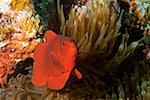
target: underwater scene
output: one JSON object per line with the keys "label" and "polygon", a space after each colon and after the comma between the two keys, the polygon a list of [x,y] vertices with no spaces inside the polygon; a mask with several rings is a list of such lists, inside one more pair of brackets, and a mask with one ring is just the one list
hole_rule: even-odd
{"label": "underwater scene", "polygon": [[150,0],[0,0],[0,100],[150,100]]}

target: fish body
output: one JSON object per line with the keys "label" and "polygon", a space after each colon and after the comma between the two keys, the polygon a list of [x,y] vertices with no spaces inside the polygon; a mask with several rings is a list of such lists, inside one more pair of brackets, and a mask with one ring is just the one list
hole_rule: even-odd
{"label": "fish body", "polygon": [[74,69],[76,63],[75,63],[77,55],[77,48],[74,42],[71,38],[60,35],[55,34],[53,31],[47,31],[44,36],[45,40],[43,43],[39,43],[36,47],[34,51],[34,62],[32,78],[32,83],[37,86],[41,86],[48,85],[49,88],[51,89],[58,90],[62,89],[65,85],[69,77],[72,70],[74,70],[75,73],[78,78],[81,78],[82,76],[80,72],[76,69]]}

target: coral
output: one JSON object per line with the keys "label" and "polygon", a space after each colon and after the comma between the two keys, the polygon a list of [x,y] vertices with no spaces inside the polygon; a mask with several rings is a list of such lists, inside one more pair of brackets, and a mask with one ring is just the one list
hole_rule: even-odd
{"label": "coral", "polygon": [[[28,4],[30,2],[27,0],[25,0],[24,3],[28,3],[24,5],[24,7],[20,8],[19,8],[22,1],[18,1],[14,0],[9,2],[1,1],[0,4],[0,56],[1,63],[0,61],[0,83],[2,86],[3,88],[6,84],[7,86],[7,78],[8,74],[12,74],[14,72],[16,63],[27,58],[32,58],[33,56],[33,52],[36,45],[40,42],[40,37],[38,40],[37,35],[38,34],[42,34],[42,26],[40,26],[40,21],[38,15],[36,15],[34,10],[31,4]],[[7,10],[3,10],[5,9],[2,7],[6,7]],[[12,9],[12,8],[16,8],[17,9]]]}
{"label": "coral", "polygon": [[24,1],[20,0],[12,0],[11,5],[11,7],[12,9],[23,10],[26,5],[27,7],[30,3],[30,0],[22,0]]}

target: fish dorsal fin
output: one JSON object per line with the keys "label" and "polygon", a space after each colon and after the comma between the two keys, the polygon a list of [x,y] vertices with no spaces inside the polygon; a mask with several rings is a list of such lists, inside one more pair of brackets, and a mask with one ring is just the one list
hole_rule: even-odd
{"label": "fish dorsal fin", "polygon": [[51,41],[58,35],[56,33],[51,30],[50,30],[46,31],[46,33],[44,35],[45,40],[46,38],[46,41]]}

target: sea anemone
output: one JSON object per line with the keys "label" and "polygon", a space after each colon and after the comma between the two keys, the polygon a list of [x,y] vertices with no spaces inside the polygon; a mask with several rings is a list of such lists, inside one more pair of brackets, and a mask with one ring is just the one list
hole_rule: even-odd
{"label": "sea anemone", "polygon": [[[83,79],[77,82],[73,81],[71,85],[70,84],[71,89],[70,93],[73,97],[82,98],[82,97],[87,99],[96,98],[103,98],[103,96],[106,92],[107,91],[111,90],[108,85],[112,84],[118,80],[114,78],[114,74],[116,73],[119,68],[122,68],[121,64],[130,56],[134,53],[139,44],[143,39],[142,37],[140,40],[135,41],[131,41],[130,39],[129,30],[121,26],[122,18],[124,11],[125,10],[120,10],[120,12],[113,6],[109,0],[90,0],[85,3],[85,5],[74,5],[72,6],[67,20],[65,19],[63,11],[63,5],[59,6],[59,0],[58,0],[57,4],[57,8],[60,21],[60,30],[62,34],[62,35],[71,37],[75,42],[78,48],[78,52],[77,65],[83,74]],[[125,32],[121,33],[120,27],[124,28]],[[85,88],[80,89],[80,86]],[[75,89],[75,87],[79,87],[79,88]],[[124,95],[119,94],[122,96]]]}
{"label": "sea anemone", "polygon": [[[84,58],[90,55],[99,54],[99,55],[105,52],[109,52],[113,49],[116,38],[119,34],[118,33],[121,26],[121,20],[123,12],[123,10],[121,13],[119,18],[119,16],[115,11],[115,10],[110,4],[108,0],[103,1],[101,2],[92,0],[90,3],[90,1],[84,6],[78,7],[77,5],[73,6],[72,7],[70,11],[69,18],[66,22],[66,24],[62,16],[63,16],[63,13],[61,13],[61,32],[66,35],[72,37],[77,44],[77,45],[79,49],[79,56],[82,58]],[[111,47],[109,44],[111,40]]]}
{"label": "sea anemone", "polygon": [[63,94],[57,91],[53,91],[48,88],[45,86],[41,87],[37,87],[33,85],[31,81],[32,69],[33,68],[32,65],[29,64],[27,60],[25,61],[24,61],[19,62],[21,66],[22,65],[26,64],[25,67],[26,65],[25,69],[20,69],[24,71],[22,72],[26,72],[26,74],[24,74],[20,72],[19,73],[15,71],[15,74],[11,75],[11,79],[10,77],[9,80],[7,84],[8,84],[6,88],[4,89],[1,88],[0,91],[0,99],[5,100],[69,100],[69,98],[70,98],[68,94]]}
{"label": "sea anemone", "polygon": [[[18,99],[23,100],[21,99],[30,100],[36,100],[34,99],[39,100],[61,100],[59,99],[64,100],[69,100],[69,96],[65,95],[66,94],[61,94],[58,92],[52,91],[50,90],[46,87],[40,87],[40,88],[35,86],[31,83],[31,79],[28,77],[26,76],[28,75],[18,74],[16,78],[12,78],[11,82],[12,81],[11,83],[10,81],[11,86],[14,86],[18,87],[20,88],[12,89],[14,88],[10,87],[9,91],[7,91],[7,93],[1,98],[5,98],[7,100],[20,100]],[[20,78],[17,78],[18,77]]]}
{"label": "sea anemone", "polygon": [[[103,71],[101,72],[107,71],[116,67],[130,55],[131,55],[137,46],[140,40],[134,42],[129,45],[128,41],[129,37],[127,29],[125,34],[120,34],[119,31],[121,26],[121,22],[122,16],[124,11],[122,10],[119,15],[112,5],[110,4],[109,0],[102,1],[94,0],[90,0],[92,1],[88,1],[85,5],[77,6],[79,5],[72,6],[69,16],[68,20],[65,21],[65,20],[63,12],[63,6],[59,7],[59,0],[58,3],[58,9],[59,17],[61,21],[61,25],[60,30],[62,34],[70,37],[73,38],[77,45],[79,54],[79,59],[88,63],[89,64],[93,65],[97,65],[104,66],[99,68]],[[119,36],[122,35],[122,41],[120,45],[116,54],[114,54],[115,45],[117,42],[117,37]],[[98,64],[95,63],[97,60]],[[107,63],[106,61],[107,58]]]}

